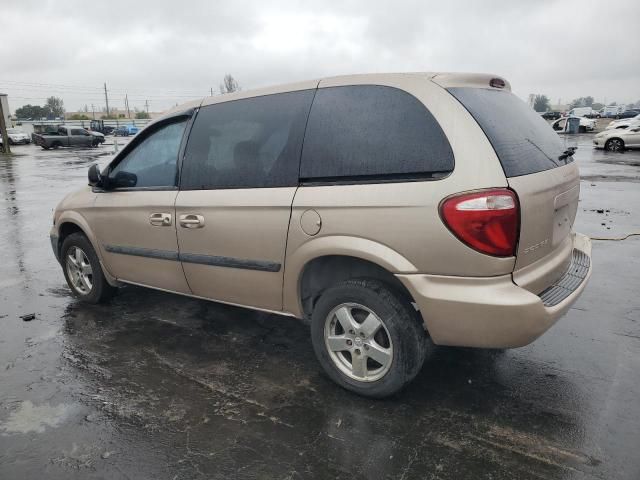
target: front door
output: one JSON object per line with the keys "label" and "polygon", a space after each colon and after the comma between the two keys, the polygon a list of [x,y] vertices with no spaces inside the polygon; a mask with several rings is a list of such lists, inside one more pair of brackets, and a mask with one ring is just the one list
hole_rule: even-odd
{"label": "front door", "polygon": [[93,137],[89,132],[82,128],[71,128],[70,131],[69,142],[70,146],[88,146],[92,145]]}
{"label": "front door", "polygon": [[177,194],[177,159],[187,120],[185,117],[179,117],[150,128],[128,146],[109,168],[107,188],[98,194],[94,206],[89,212],[89,221],[96,234],[105,266],[110,273],[122,281],[183,293],[190,293],[178,256],[175,217],[175,202]]}
{"label": "front door", "polygon": [[195,295],[221,301],[271,310],[282,310],[282,288],[286,242],[292,203],[297,186],[300,154],[305,125],[316,84],[310,84],[308,89],[225,102],[201,107],[190,134],[181,175],[181,189],[176,201],[176,221],[181,260],[189,285]]}

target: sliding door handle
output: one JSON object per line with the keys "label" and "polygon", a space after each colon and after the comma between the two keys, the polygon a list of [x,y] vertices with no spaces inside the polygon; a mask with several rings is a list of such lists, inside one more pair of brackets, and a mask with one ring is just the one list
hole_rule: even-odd
{"label": "sliding door handle", "polygon": [[205,224],[203,215],[191,214],[185,214],[179,216],[179,222],[182,227],[187,228],[202,228]]}
{"label": "sliding door handle", "polygon": [[172,226],[172,215],[168,213],[152,213],[149,217],[150,224],[156,226]]}

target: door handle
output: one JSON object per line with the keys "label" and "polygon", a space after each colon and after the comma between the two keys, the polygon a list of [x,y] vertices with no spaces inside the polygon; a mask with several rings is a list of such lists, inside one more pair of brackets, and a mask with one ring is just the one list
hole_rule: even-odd
{"label": "door handle", "polygon": [[187,228],[200,228],[204,227],[205,221],[204,223],[204,218],[202,215],[192,214],[184,214],[179,216],[179,222],[182,227]]}
{"label": "door handle", "polygon": [[156,226],[172,226],[172,215],[168,213],[152,213],[149,217],[150,224]]}

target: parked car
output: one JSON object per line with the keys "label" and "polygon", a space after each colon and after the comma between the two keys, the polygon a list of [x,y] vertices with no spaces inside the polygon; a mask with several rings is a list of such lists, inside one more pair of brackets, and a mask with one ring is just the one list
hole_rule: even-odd
{"label": "parked car", "polygon": [[127,126],[119,126],[113,131],[114,136],[129,136],[129,130]]}
{"label": "parked car", "polygon": [[626,119],[635,117],[640,114],[640,110],[636,109],[629,109],[620,113],[615,117],[618,119]]}
{"label": "parked car", "polygon": [[616,120],[611,121],[605,128],[606,130],[613,129],[625,129],[632,125],[637,124],[635,123],[640,123],[640,114],[638,114],[633,117],[624,119]]}
{"label": "parked car", "polygon": [[31,140],[29,136],[23,131],[19,129],[15,128],[8,128],[6,129],[9,142],[10,145],[26,144],[30,144]]}
{"label": "parked car", "polygon": [[636,148],[640,147],[640,124],[636,124],[626,129],[616,129],[606,130],[597,134],[596,135],[593,140],[595,148],[603,148],[608,151],[616,151],[621,152],[628,148]]}
{"label": "parked car", "polygon": [[[579,132],[584,133],[592,131],[596,128],[597,124],[596,120],[585,118],[587,117],[579,117],[580,121]],[[567,120],[573,117],[564,117],[558,120],[557,120],[551,124],[554,131],[561,132],[567,132],[568,124]]]}
{"label": "parked car", "polygon": [[562,117],[561,112],[555,111],[547,111],[542,114],[542,118],[546,119],[547,120],[554,120],[559,119]]}
{"label": "parked car", "polygon": [[34,143],[46,150],[52,148],[56,149],[60,147],[85,146],[91,146],[95,147],[104,142],[104,135],[97,132],[89,132],[88,130],[78,127],[59,126],[57,131],[40,134],[34,134]]}
{"label": "parked car", "polygon": [[121,284],[133,284],[309,320],[313,348],[327,375],[344,388],[370,397],[383,397],[398,391],[416,376],[431,344],[487,348],[511,348],[529,344],[553,325],[579,297],[591,272],[591,240],[573,231],[581,180],[572,153],[539,115],[512,93],[508,81],[486,74],[384,74],[338,77],[208,98],[178,107],[145,128],[101,172],[95,164],[89,170],[89,186],[64,198],[55,209],[50,240],[71,291],[86,303],[106,301]]}

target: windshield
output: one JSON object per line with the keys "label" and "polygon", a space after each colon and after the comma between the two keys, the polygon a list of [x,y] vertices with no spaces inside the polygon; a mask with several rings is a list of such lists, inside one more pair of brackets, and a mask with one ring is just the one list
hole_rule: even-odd
{"label": "windshield", "polygon": [[492,145],[503,167],[506,177],[513,177],[530,174],[558,167],[572,161],[570,157],[559,159],[566,149],[559,137],[544,119],[525,103],[514,95],[507,91],[465,87],[456,87],[447,89],[472,115],[484,132]]}
{"label": "windshield", "polygon": [[15,134],[19,133],[23,133],[19,130],[14,128],[7,128],[7,133]]}

